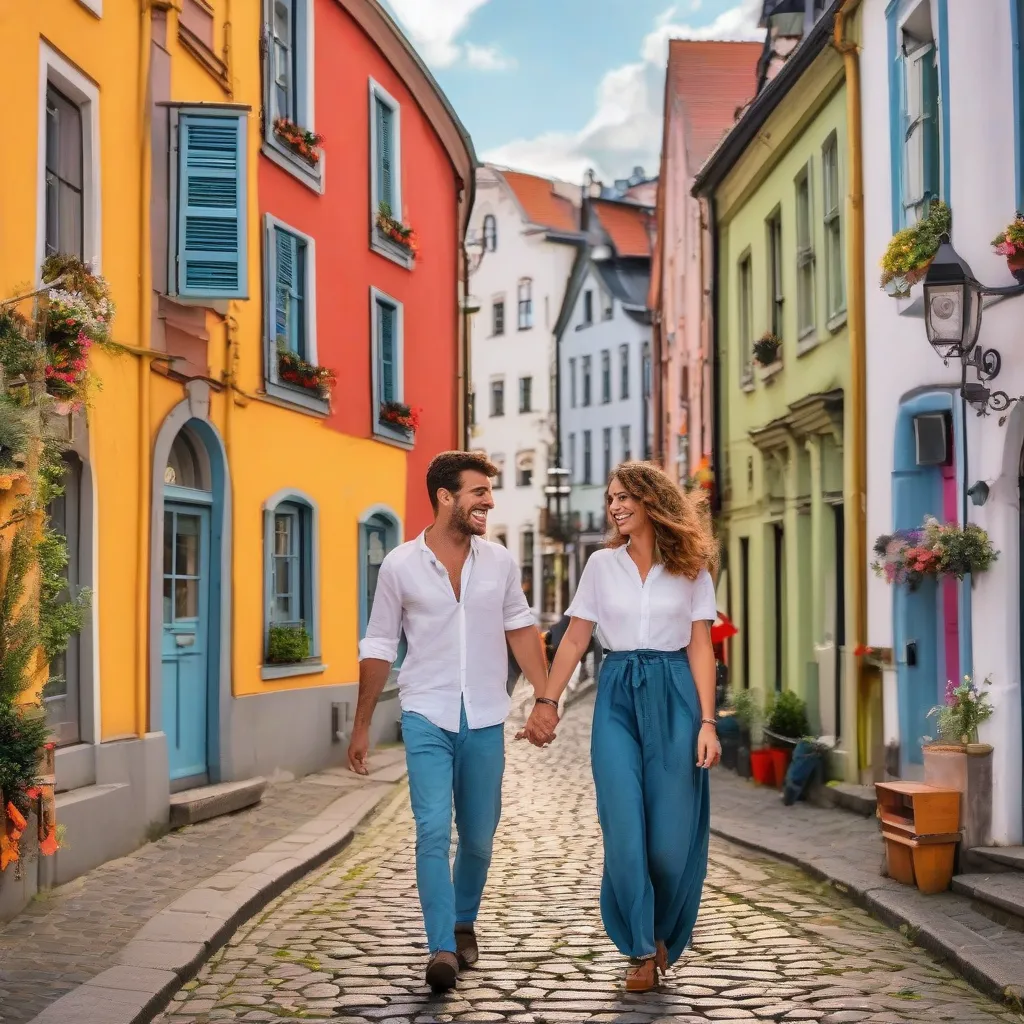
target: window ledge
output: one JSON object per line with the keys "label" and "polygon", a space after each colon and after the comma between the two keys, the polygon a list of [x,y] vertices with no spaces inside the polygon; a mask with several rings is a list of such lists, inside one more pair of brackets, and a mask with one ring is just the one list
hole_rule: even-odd
{"label": "window ledge", "polygon": [[414,269],[415,263],[415,256],[405,248],[399,245],[383,233],[375,223],[372,228],[370,242],[370,247],[374,252],[408,270]]}
{"label": "window ledge", "polygon": [[756,370],[756,375],[759,380],[766,385],[771,383],[776,376],[782,371],[784,365],[781,360],[778,360],[768,366],[758,366]]}
{"label": "window ledge", "polygon": [[261,668],[261,679],[265,681],[323,674],[329,667],[318,659],[309,659],[295,664],[264,664]]}
{"label": "window ledge", "polygon": [[321,153],[320,162],[314,167],[297,154],[277,141],[271,128],[263,140],[261,151],[264,156],[290,174],[316,194],[323,195],[325,188],[325,169],[326,153]]}
{"label": "window ledge", "polygon": [[753,374],[752,370],[747,369],[744,373],[740,381],[740,389],[746,393],[753,393],[755,386]]}
{"label": "window ledge", "polygon": [[804,356],[818,347],[822,340],[815,330],[798,340],[797,347],[797,356],[800,357]]}
{"label": "window ledge", "polygon": [[320,416],[328,416],[330,409],[330,402],[300,389],[269,380],[264,383],[267,396],[287,406],[316,414]]}
{"label": "window ledge", "polygon": [[576,325],[575,330],[580,331],[594,326],[593,320],[588,322],[582,322]]}
{"label": "window ledge", "polygon": [[412,450],[415,445],[415,435],[409,435],[405,431],[392,429],[387,425],[379,422],[374,425],[373,436],[375,440],[406,450]]}
{"label": "window ledge", "polygon": [[829,318],[826,324],[828,330],[832,333],[836,333],[845,327],[847,323],[848,315],[847,310],[844,309]]}
{"label": "window ledge", "polygon": [[517,329],[518,332],[523,332],[528,331],[533,329],[533,325],[532,324],[525,326],[518,326]]}

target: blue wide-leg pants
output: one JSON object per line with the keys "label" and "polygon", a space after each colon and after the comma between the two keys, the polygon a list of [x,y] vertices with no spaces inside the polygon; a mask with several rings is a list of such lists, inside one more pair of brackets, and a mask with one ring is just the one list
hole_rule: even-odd
{"label": "blue wide-leg pants", "polygon": [[[402,731],[405,746],[412,808],[416,829],[416,877],[430,954],[440,951],[456,952],[455,925],[474,923],[477,917],[491,859],[494,835],[501,815],[501,787],[504,768],[504,733],[502,725],[474,730],[469,729],[463,707],[459,733],[443,730],[419,714],[403,712]],[[453,873],[450,860],[453,804],[458,841]]]}
{"label": "blue wide-leg pants", "polygon": [[592,734],[592,763],[605,856],[601,895],[602,918],[609,936],[621,953],[634,959],[653,956],[657,939],[666,943],[669,964],[676,962],[689,942],[697,916],[707,864],[710,816],[708,771],[695,766],[701,715],[697,691],[685,652],[632,651],[607,653],[599,678]]}

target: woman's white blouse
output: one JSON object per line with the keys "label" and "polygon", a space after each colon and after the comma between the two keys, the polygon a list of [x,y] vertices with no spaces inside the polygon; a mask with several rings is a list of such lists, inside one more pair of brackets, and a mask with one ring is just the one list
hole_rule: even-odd
{"label": "woman's white blouse", "polygon": [[587,562],[567,615],[596,623],[599,640],[608,651],[646,650],[677,651],[690,643],[692,621],[713,621],[717,618],[716,594],[710,574],[705,569],[693,580],[666,572],[662,565],[652,566],[645,582],[641,582],[640,573],[625,546],[593,552]]}

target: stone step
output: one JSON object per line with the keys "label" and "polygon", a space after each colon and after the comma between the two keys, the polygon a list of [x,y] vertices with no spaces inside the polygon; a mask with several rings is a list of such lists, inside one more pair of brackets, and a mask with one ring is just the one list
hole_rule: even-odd
{"label": "stone step", "polygon": [[172,794],[170,798],[170,827],[174,829],[238,811],[259,802],[267,784],[265,778],[257,777],[251,779],[205,786]]}
{"label": "stone step", "polygon": [[1007,871],[1016,871],[1024,873],[1024,846],[1012,847],[978,847],[967,852],[965,856],[971,871],[979,873],[997,873]]}
{"label": "stone step", "polygon": [[846,810],[864,817],[873,817],[876,813],[877,801],[874,787],[839,782],[830,784],[825,787],[833,805],[839,809]]}
{"label": "stone step", "polygon": [[993,874],[975,873],[955,876],[952,885],[953,891],[969,898],[974,908],[999,924],[1024,932],[1024,875],[1016,872],[1005,872]]}

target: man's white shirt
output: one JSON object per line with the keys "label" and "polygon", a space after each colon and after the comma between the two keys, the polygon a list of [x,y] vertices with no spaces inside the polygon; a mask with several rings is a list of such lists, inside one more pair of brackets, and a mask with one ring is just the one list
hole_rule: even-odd
{"label": "man's white shirt", "polygon": [[458,732],[464,702],[469,729],[480,729],[503,723],[511,710],[507,689],[508,663],[505,632],[536,625],[521,585],[518,567],[506,547],[474,537],[461,574],[460,600],[456,600],[446,569],[427,545],[424,534],[390,551],[381,565],[366,633],[359,646],[359,660],[378,659],[392,663],[396,659],[403,630],[409,649],[397,679],[402,710],[421,715],[445,731]]}

